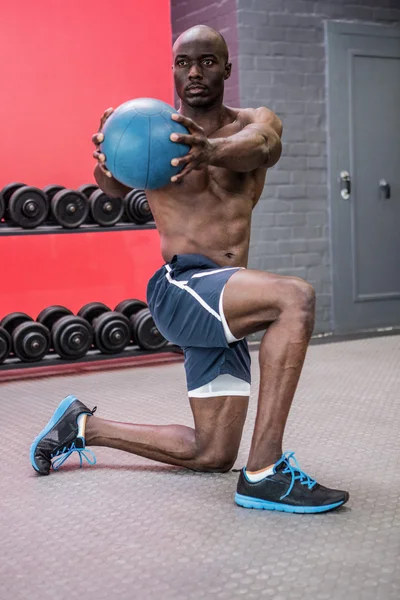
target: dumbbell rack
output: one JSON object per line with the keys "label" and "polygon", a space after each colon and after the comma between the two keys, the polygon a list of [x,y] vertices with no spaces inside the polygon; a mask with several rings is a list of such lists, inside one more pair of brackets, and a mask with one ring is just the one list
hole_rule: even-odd
{"label": "dumbbell rack", "polygon": [[124,198],[109,197],[95,183],[83,184],[76,189],[67,188],[59,184],[47,184],[43,189],[20,182],[10,182],[0,189],[0,223],[1,229],[8,228],[35,229],[44,225],[51,228],[61,226],[69,230],[76,229],[85,224],[90,224],[102,227],[110,227],[122,222],[139,225],[144,225],[154,221],[144,189],[133,189],[126,194]]}
{"label": "dumbbell rack", "polygon": [[156,226],[154,222],[150,222],[145,225],[138,225],[131,223],[120,222],[113,226],[99,228],[99,226],[91,224],[82,224],[79,228],[72,230],[66,229],[59,225],[43,225],[31,230],[24,229],[17,227],[11,228],[0,222],[0,237],[15,236],[44,235],[42,234],[65,234],[100,233],[120,231],[127,231],[156,230]]}
{"label": "dumbbell rack", "polygon": [[[3,278],[0,299],[0,319],[11,312],[22,311],[35,318],[44,307],[54,304],[66,305],[75,315],[86,302],[99,301],[113,307],[124,298],[137,298],[145,301],[148,280],[163,263],[159,248],[159,237],[154,224],[138,225],[121,223],[110,227],[83,225],[78,229],[72,230],[44,225],[31,230],[0,227],[0,268]],[[11,357],[0,365],[0,381],[101,369],[120,368],[138,364],[142,365],[181,360],[181,355],[175,347],[169,346],[158,352],[146,352],[134,346],[129,346],[118,355],[103,355],[95,350],[90,350],[83,359],[66,361],[51,353],[39,362],[25,363]]]}

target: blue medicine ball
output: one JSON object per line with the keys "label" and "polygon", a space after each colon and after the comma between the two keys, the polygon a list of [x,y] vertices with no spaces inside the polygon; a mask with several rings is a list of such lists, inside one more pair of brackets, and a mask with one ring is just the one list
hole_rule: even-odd
{"label": "blue medicine ball", "polygon": [[189,146],[170,141],[170,134],[174,132],[188,134],[188,130],[181,124],[171,119],[171,114],[177,112],[173,107],[159,100],[148,98],[139,98],[121,104],[107,120],[103,129],[104,141],[101,145],[101,151],[106,155],[106,166],[115,178],[125,185],[133,188],[150,189],[157,189],[170,183],[170,178],[184,168],[171,166],[171,160],[186,155],[190,150]]}

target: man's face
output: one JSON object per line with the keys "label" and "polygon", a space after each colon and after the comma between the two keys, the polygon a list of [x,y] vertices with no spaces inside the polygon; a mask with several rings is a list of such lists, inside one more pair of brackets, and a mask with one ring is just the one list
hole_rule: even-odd
{"label": "man's face", "polygon": [[213,39],[182,41],[174,50],[174,62],[173,69],[175,85],[178,95],[184,103],[192,107],[205,108],[214,104],[218,99],[222,99],[224,91],[224,80],[229,77],[231,65],[226,60],[226,56],[217,40]]}

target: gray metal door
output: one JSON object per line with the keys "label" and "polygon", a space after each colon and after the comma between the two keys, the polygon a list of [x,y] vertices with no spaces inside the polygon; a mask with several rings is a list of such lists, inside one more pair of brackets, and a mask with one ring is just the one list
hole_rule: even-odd
{"label": "gray metal door", "polygon": [[342,332],[400,325],[400,28],[356,23],[327,22],[328,55],[328,75],[329,179],[333,297],[333,331]]}

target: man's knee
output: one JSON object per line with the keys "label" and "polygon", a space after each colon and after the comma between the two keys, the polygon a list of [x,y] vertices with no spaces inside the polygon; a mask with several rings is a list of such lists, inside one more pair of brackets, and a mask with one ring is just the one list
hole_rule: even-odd
{"label": "man's knee", "polygon": [[289,300],[297,310],[307,313],[314,313],[315,309],[315,290],[309,283],[302,279],[293,277],[289,279]]}
{"label": "man's knee", "polygon": [[209,452],[199,456],[196,462],[198,466],[196,470],[204,472],[210,472],[223,473],[227,472],[231,470],[236,460],[237,453],[211,453]]}
{"label": "man's knee", "polygon": [[285,285],[283,310],[289,315],[294,317],[299,324],[304,326],[311,332],[314,326],[315,312],[315,290],[309,283],[299,278],[292,277],[285,280]]}

